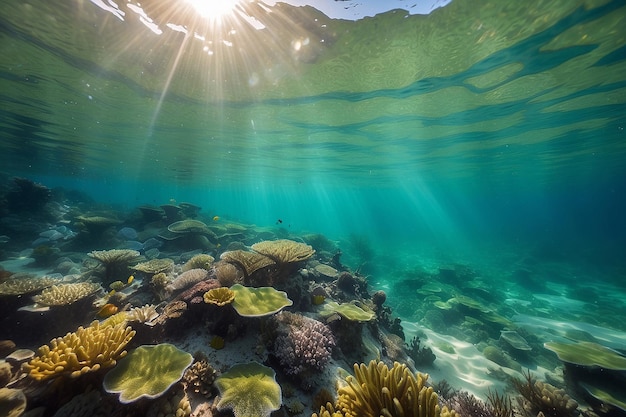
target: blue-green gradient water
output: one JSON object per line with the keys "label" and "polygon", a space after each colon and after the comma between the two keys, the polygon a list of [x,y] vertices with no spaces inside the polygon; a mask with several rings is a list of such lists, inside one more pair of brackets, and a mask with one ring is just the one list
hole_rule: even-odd
{"label": "blue-green gradient water", "polygon": [[[569,318],[626,330],[618,318],[626,309],[621,291],[626,290],[626,4],[622,0],[562,1],[454,1],[428,15],[412,15],[400,10],[354,21],[330,19],[311,7],[246,3],[219,23],[197,16],[188,6],[153,2],[119,4],[82,1],[55,2],[5,0],[0,7],[0,168],[7,183],[12,176],[26,177],[46,185],[84,191],[95,200],[123,211],[142,205],[187,201],[200,205],[205,216],[285,229],[292,233],[321,233],[341,245],[344,262],[368,275],[372,286],[386,288],[393,306],[406,320],[420,321],[419,300],[398,283],[448,264],[469,265],[495,288],[504,290],[520,284],[515,271],[533,261],[538,279],[566,294],[568,288],[596,288],[595,314],[574,312]],[[610,283],[610,295],[601,288]]]}

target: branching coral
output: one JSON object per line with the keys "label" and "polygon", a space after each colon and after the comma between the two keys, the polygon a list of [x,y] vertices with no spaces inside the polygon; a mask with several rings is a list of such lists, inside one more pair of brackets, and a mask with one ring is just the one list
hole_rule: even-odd
{"label": "branching coral", "polygon": [[[320,409],[319,417],[441,417],[456,417],[456,412],[438,404],[438,397],[431,387],[425,386],[428,375],[412,373],[407,366],[396,362],[390,370],[382,361],[371,361],[368,366],[364,364],[354,365],[355,376],[349,376],[345,378],[346,385],[339,387],[337,402],[334,406],[330,403]],[[318,413],[312,416],[318,417]]]}
{"label": "branching coral", "polygon": [[69,305],[92,294],[93,294],[101,289],[100,284],[94,283],[80,282],[82,283],[70,283],[54,285],[45,289],[39,294],[33,297],[33,300],[40,305],[50,306]]}
{"label": "branching coral", "polygon": [[286,373],[294,375],[309,371],[318,371],[323,369],[330,359],[335,342],[334,336],[328,327],[319,321],[303,316],[287,312],[280,312],[274,320],[279,324],[278,329],[279,334],[274,343],[274,351]]}
{"label": "branching coral", "polygon": [[81,327],[74,333],[69,333],[65,336],[53,339],[50,343],[39,348],[37,356],[24,366],[31,378],[38,380],[45,380],[65,375],[74,378],[91,371],[96,371],[100,369],[114,366],[117,360],[127,355],[124,348],[136,333],[124,324],[101,327],[98,321],[94,321],[91,325],[85,328]]}
{"label": "branching coral", "polygon": [[512,380],[515,389],[520,393],[523,398],[520,402],[520,406],[532,414],[536,415],[541,412],[545,417],[560,417],[577,415],[578,403],[567,395],[564,390],[556,388],[550,384],[540,381],[535,380],[530,372],[523,373],[525,378],[523,381],[516,378]]}

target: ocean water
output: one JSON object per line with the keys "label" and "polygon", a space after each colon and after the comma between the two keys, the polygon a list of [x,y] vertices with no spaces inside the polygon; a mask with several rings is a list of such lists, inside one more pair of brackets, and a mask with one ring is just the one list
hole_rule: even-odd
{"label": "ocean water", "polygon": [[[569,340],[566,330],[584,332],[601,345],[626,353],[626,66],[626,6],[622,0],[497,2],[456,0],[425,15],[398,9],[355,20],[332,19],[312,6],[244,2],[220,19],[202,16],[188,3],[85,1],[56,2],[6,0],[0,7],[0,171],[3,194],[13,187],[13,177],[21,177],[90,201],[88,209],[109,210],[123,218],[140,206],[187,202],[202,206],[201,217],[209,224],[232,222],[273,230],[280,236],[324,235],[341,250],[343,265],[366,278],[372,292],[382,288],[387,294],[387,304],[403,322],[407,341],[417,334],[439,357],[428,373],[485,398],[487,388],[507,385],[484,368],[484,347],[501,343],[500,330],[514,329],[525,336],[538,358],[500,346],[515,363],[541,377],[558,374],[563,365],[542,343]],[[15,231],[0,221],[3,268],[10,269],[42,230]],[[566,378],[563,384],[580,403],[602,409]],[[13,214],[3,206],[2,216],[28,222],[27,210]],[[83,251],[113,249],[93,241]],[[508,322],[486,320],[486,310]],[[609,406],[605,414],[625,412],[617,406]],[[460,294],[481,304],[479,309]]]}

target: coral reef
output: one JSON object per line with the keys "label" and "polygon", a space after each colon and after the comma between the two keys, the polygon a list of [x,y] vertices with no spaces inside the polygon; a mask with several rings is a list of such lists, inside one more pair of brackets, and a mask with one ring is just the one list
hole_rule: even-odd
{"label": "coral reef", "polygon": [[182,378],[185,371],[191,364],[193,360],[192,355],[177,348],[173,345],[166,343],[153,346],[140,346],[120,361],[115,368],[108,372],[104,379],[103,387],[108,393],[120,393],[119,401],[125,404],[133,402],[143,398],[157,398],[164,394],[168,389]]}
{"label": "coral reef", "polygon": [[94,321],[91,325],[84,328],[80,326],[76,332],[69,332],[66,336],[53,339],[50,344],[40,347],[35,358],[23,366],[30,377],[38,381],[64,376],[75,378],[86,373],[114,366],[117,360],[124,357],[127,353],[124,348],[136,333],[124,324],[113,326],[100,326],[99,321]]}
{"label": "coral reef", "polygon": [[338,397],[335,405],[329,403],[321,408],[319,414],[313,414],[314,417],[377,417],[381,416],[394,417],[402,417],[406,416],[423,417],[455,416],[456,412],[438,404],[438,397],[431,387],[425,386],[428,375],[412,373],[407,366],[396,362],[391,369],[382,362],[373,360],[368,364],[354,365],[355,376],[346,376],[345,381],[346,385],[339,387],[337,391]]}
{"label": "coral reef", "polygon": [[301,315],[283,311],[274,316],[273,320],[278,324],[278,335],[275,339],[273,349],[283,368],[287,374],[296,375],[312,371],[318,371],[323,369],[330,359],[335,342],[334,336],[329,328],[321,322]]}
{"label": "coral reef", "polygon": [[220,393],[221,397],[217,405],[218,410],[231,409],[235,417],[264,417],[269,416],[271,412],[279,409],[282,402],[281,389],[275,379],[276,374],[272,369],[255,362],[233,365],[226,373],[218,377],[215,383]]}
{"label": "coral reef", "polygon": [[102,288],[100,284],[94,283],[82,282],[80,283],[71,283],[54,285],[43,290],[40,294],[33,296],[33,299],[37,304],[47,306],[53,306],[68,305],[94,294]]}
{"label": "coral reef", "polygon": [[271,287],[252,288],[243,286],[239,284],[235,284],[230,288],[235,294],[235,298],[232,304],[239,315],[246,317],[258,317],[271,315],[278,312],[284,308],[293,304],[292,300],[289,299],[284,291],[278,291]]}

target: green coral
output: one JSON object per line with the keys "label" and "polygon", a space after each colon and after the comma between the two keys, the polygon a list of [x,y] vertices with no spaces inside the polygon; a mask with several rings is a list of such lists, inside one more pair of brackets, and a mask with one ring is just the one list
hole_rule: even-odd
{"label": "green coral", "polygon": [[215,382],[220,392],[221,398],[217,405],[218,410],[232,409],[235,417],[264,417],[269,416],[271,412],[279,409],[282,402],[282,396],[281,389],[275,379],[275,372],[270,368],[255,362],[234,365],[230,370],[218,378]]}
{"label": "green coral", "polygon": [[235,284],[229,288],[236,294],[232,304],[239,315],[246,317],[258,317],[271,315],[278,312],[284,308],[293,304],[292,300],[289,299],[284,291],[279,291],[271,287],[261,287],[257,288],[247,287],[239,284]]}
{"label": "green coral", "polygon": [[156,398],[161,396],[173,385],[181,379],[185,371],[193,361],[192,355],[177,348],[173,345],[166,343],[152,346],[140,346],[118,362],[117,366],[105,376],[103,385],[105,390],[110,393],[120,393],[120,402],[125,404],[133,402],[141,398]]}
{"label": "green coral", "polygon": [[336,313],[349,320],[363,322],[372,320],[375,316],[374,312],[365,310],[355,304],[347,303],[340,304],[333,301],[329,301],[322,307],[321,314],[326,317]]}
{"label": "green coral", "polygon": [[543,344],[546,349],[554,351],[562,361],[584,366],[597,366],[605,369],[616,370],[626,370],[626,357],[622,356],[616,351],[593,342],[564,343],[556,342],[548,342]]}

